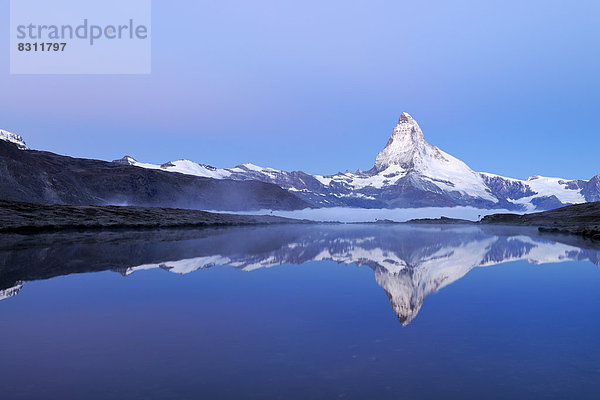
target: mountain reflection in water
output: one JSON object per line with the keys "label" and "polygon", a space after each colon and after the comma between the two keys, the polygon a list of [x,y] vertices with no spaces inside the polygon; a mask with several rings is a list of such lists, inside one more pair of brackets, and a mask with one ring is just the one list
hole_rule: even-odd
{"label": "mountain reflection in water", "polygon": [[500,227],[386,225],[280,225],[256,227],[117,233],[105,232],[38,235],[34,236],[4,235],[0,244],[0,300],[16,295],[25,282],[76,273],[111,270],[126,276],[138,271],[159,268],[174,273],[183,274],[216,266],[229,266],[245,271],[287,264],[302,264],[307,262],[328,260],[349,265],[365,266],[373,269],[375,280],[387,295],[400,323],[406,325],[415,318],[427,296],[461,278],[473,268],[491,266],[510,261],[521,260],[536,264],[552,263],[573,260],[588,260],[600,266],[600,252],[591,241],[565,236],[541,235],[534,230]]}

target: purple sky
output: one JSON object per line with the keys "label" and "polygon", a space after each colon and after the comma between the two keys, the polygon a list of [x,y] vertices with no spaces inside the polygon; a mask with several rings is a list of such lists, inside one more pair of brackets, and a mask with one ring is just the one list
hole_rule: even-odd
{"label": "purple sky", "polygon": [[[152,74],[145,76],[9,76],[7,29],[0,31],[6,47],[2,55],[0,128],[22,134],[30,147],[76,156],[110,160],[129,154],[142,161],[159,163],[184,158],[225,168],[246,162],[277,168],[327,174],[343,170],[369,169],[386,142],[400,113],[407,110],[420,124],[428,141],[462,160],[475,169],[521,178],[537,174],[587,179],[599,172],[600,92],[600,2],[580,1],[575,4],[549,1],[490,2],[314,1],[291,2],[273,1],[181,1],[173,2],[153,1]],[[0,13],[8,15],[8,1],[0,2]]]}

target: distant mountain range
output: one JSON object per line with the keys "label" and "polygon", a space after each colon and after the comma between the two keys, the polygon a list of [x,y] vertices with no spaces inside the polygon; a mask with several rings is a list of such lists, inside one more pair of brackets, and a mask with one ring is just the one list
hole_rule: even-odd
{"label": "distant mountain range", "polygon": [[508,178],[493,174],[475,172],[463,162],[427,142],[417,122],[408,113],[402,113],[385,148],[376,156],[374,167],[367,171],[346,172],[328,176],[307,174],[301,171],[288,172],[249,164],[242,164],[233,168],[221,169],[187,160],[178,160],[159,165],[139,162],[128,155],[114,163],[218,179],[256,180],[275,184],[317,207],[341,206],[367,208],[383,208],[469,206],[485,209],[502,209],[526,211],[551,209],[565,205],[600,200],[600,173],[589,180],[573,180],[535,176],[523,180]]}
{"label": "distant mountain range", "polygon": [[565,205],[600,200],[600,173],[589,180],[572,180],[536,176],[523,180],[508,178],[493,174],[476,172],[461,161],[427,142],[417,122],[408,113],[402,113],[385,148],[377,155],[374,166],[369,171],[343,172],[332,175],[313,175],[300,171],[290,172],[257,166],[249,163],[223,169],[182,159],[159,165],[140,162],[129,156],[109,163],[102,161],[77,159],[49,153],[29,150],[20,136],[0,130],[0,138],[7,146],[0,148],[0,167],[4,173],[0,177],[1,198],[10,200],[82,204],[113,204],[154,205],[221,210],[282,209],[295,209],[307,207],[329,207],[388,208],[469,206],[484,209],[503,209],[519,211],[547,210]]}

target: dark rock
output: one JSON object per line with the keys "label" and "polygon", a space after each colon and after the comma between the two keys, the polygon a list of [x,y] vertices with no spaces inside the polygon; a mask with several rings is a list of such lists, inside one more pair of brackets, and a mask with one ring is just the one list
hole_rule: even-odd
{"label": "dark rock", "polygon": [[536,193],[523,183],[519,181],[509,180],[499,176],[491,176],[484,174],[480,174],[486,184],[492,192],[500,197],[509,198],[514,200],[535,195]]}
{"label": "dark rock", "polygon": [[115,230],[130,229],[150,229],[171,228],[265,224],[282,223],[302,223],[307,222],[274,216],[250,216],[214,213],[196,210],[149,207],[117,206],[88,206],[48,205],[0,200],[0,233],[6,232],[34,233],[51,231],[105,229]]}
{"label": "dark rock", "polygon": [[550,196],[545,196],[534,198],[531,201],[532,204],[536,206],[536,209],[541,210],[548,210],[558,208],[569,204],[562,203],[554,194]]}
{"label": "dark rock", "polygon": [[441,216],[440,218],[432,218],[412,219],[406,222],[408,223],[417,224],[472,224],[476,223],[473,221],[462,219],[458,219]]}
{"label": "dark rock", "polygon": [[600,223],[600,202],[594,202],[567,206],[552,210],[541,212],[521,215],[513,214],[495,214],[484,217],[479,223],[484,224],[523,225],[532,226],[538,226],[539,231],[544,232],[564,233],[577,235],[596,239],[594,238],[599,234],[598,227]]}
{"label": "dark rock", "polygon": [[586,183],[584,189],[583,187],[582,193],[587,201],[600,201],[600,173],[592,178]]}

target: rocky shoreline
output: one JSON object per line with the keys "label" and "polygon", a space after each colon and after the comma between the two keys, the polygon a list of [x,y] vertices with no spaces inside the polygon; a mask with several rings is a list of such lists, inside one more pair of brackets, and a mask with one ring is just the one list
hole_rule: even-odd
{"label": "rocky shoreline", "polygon": [[595,240],[600,240],[600,202],[590,202],[581,204],[571,205],[547,211],[528,214],[494,214],[486,216],[477,222],[465,220],[442,217],[438,219],[416,219],[408,221],[409,223],[424,224],[470,224],[493,225],[528,226],[532,226],[537,227],[540,232],[544,232],[570,234],[578,235]]}
{"label": "rocky shoreline", "polygon": [[[0,200],[0,233],[35,233],[65,231],[110,230],[144,230],[174,228],[199,228],[206,227],[306,223],[317,222],[265,215],[257,216],[217,213],[186,209],[153,207],[123,206],[93,206],[51,205]],[[525,226],[536,227],[541,232],[571,234],[600,241],[600,201],[567,206],[549,211],[527,214],[494,214],[486,216],[478,222],[461,219],[442,217],[435,219],[414,219],[406,222],[412,224],[451,225],[455,224]],[[388,220],[377,220],[375,224],[396,223]]]}
{"label": "rocky shoreline", "polygon": [[121,206],[95,206],[51,205],[0,200],[0,233],[35,233],[61,231],[101,230],[123,230],[208,227],[213,226],[233,226],[296,223],[308,223],[308,221],[272,216],[254,216],[214,213],[196,210],[153,207]]}

